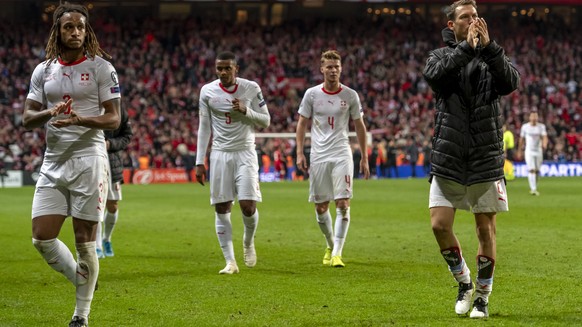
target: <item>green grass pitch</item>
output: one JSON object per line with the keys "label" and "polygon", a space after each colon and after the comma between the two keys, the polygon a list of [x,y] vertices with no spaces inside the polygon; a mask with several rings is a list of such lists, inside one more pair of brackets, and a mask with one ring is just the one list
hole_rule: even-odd
{"label": "green grass pitch", "polygon": [[[217,275],[224,263],[215,235],[213,209],[209,204],[209,189],[196,184],[168,185],[124,185],[119,219],[112,239],[116,256],[100,260],[99,290],[95,292],[90,319],[90,326],[577,326],[582,324],[582,177],[572,178],[544,178],[539,181],[540,197],[529,196],[526,178],[508,182],[510,212],[499,215],[497,228],[498,250],[494,287],[490,300],[490,318],[486,321],[475,321],[454,315],[456,285],[440,255],[430,227],[427,205],[429,185],[425,179],[356,181],[351,210],[352,221],[344,251],[345,268],[340,269],[321,266],[325,243],[315,220],[313,205],[307,202],[308,182],[262,184],[263,203],[259,204],[260,220],[256,241],[258,265],[247,269],[242,262],[242,221],[238,205],[234,206],[232,215],[235,249],[241,273],[233,276]],[[0,326],[66,326],[74,310],[74,289],[63,276],[50,269],[31,244],[30,215],[33,187],[0,190]],[[477,244],[472,214],[458,211],[455,228],[474,278]],[[59,238],[73,248],[71,225],[68,219]]]}

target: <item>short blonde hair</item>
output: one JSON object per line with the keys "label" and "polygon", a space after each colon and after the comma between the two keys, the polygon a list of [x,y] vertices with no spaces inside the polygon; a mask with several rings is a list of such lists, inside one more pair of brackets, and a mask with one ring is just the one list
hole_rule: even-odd
{"label": "short blonde hair", "polygon": [[324,51],[321,56],[321,63],[323,64],[325,60],[340,60],[341,62],[341,57],[338,51],[336,50],[326,50],[328,51]]}

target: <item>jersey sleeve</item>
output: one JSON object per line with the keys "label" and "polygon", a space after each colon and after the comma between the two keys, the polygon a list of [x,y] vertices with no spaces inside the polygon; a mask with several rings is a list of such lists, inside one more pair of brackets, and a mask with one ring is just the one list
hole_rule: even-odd
{"label": "jersey sleeve", "polygon": [[541,124],[541,135],[543,136],[547,136],[547,130],[545,124]]}
{"label": "jersey sleeve", "polygon": [[363,109],[358,95],[357,92],[352,90],[351,93],[349,108],[350,112],[350,115],[353,121],[361,118],[363,117]]}
{"label": "jersey sleeve", "polygon": [[45,64],[44,62],[38,65],[37,65],[35,69],[32,74],[29,88],[29,92],[27,98],[43,104],[46,106],[47,102],[44,93],[44,74]]}
{"label": "jersey sleeve", "polygon": [[265,128],[269,126],[270,122],[270,115],[264,98],[261,90],[258,84],[253,83],[253,87],[251,91],[252,100],[251,101],[251,107],[247,109],[246,115],[248,119],[252,121],[256,125]]}
{"label": "jersey sleeve", "polygon": [[299,108],[298,113],[303,116],[307,118],[312,118],[313,108],[313,102],[312,97],[313,97],[312,93],[313,93],[312,89],[308,89],[304,95]]}
{"label": "jersey sleeve", "polygon": [[206,89],[207,88],[203,87],[200,93],[199,104],[199,124],[197,145],[196,158],[196,165],[200,165],[204,164],[207,150],[210,139],[211,133],[211,119],[208,105],[207,100]]}
{"label": "jersey sleeve", "polygon": [[525,132],[525,128],[526,124],[522,125],[522,126],[520,130],[520,138],[524,138],[526,133]]}
{"label": "jersey sleeve", "polygon": [[103,59],[101,63],[97,68],[97,81],[99,89],[99,95],[100,103],[113,99],[121,97],[120,92],[120,86],[118,81],[118,77],[115,69],[112,64],[104,60]]}

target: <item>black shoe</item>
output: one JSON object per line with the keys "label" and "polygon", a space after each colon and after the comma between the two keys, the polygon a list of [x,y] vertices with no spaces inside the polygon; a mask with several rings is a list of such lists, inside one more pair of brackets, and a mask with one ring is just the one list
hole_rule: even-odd
{"label": "black shoe", "polygon": [[470,318],[487,318],[488,316],[488,304],[483,298],[479,297],[477,297],[474,302],[473,305],[473,309],[470,315]]}
{"label": "black shoe", "polygon": [[78,316],[74,316],[69,324],[69,327],[88,327],[88,323],[86,319]]}

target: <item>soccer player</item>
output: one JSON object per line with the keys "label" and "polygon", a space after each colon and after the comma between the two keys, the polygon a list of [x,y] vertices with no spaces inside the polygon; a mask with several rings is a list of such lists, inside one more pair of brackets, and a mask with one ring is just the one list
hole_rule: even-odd
{"label": "soccer player", "polygon": [[243,248],[244,262],[247,267],[255,267],[257,259],[254,240],[259,218],[256,203],[263,201],[259,185],[259,168],[257,154],[255,148],[255,127],[267,128],[270,123],[270,115],[260,87],[256,82],[237,77],[239,68],[235,55],[231,52],[222,52],[216,57],[215,68],[218,78],[202,87],[199,99],[199,124],[196,163],[196,179],[203,186],[206,178],[205,160],[211,134],[213,139],[209,161],[210,177],[210,202],[215,208],[215,225],[217,237],[226,262],[225,268],[219,271],[219,274],[231,274],[238,273],[239,269],[235,258],[232,240],[231,207],[236,196],[242,211],[244,227]]}
{"label": "soccer player", "polygon": [[127,147],[130,142],[133,135],[131,124],[129,121],[127,111],[123,108],[121,111],[121,125],[115,130],[111,130],[105,131],[106,146],[108,153],[110,170],[111,175],[109,179],[109,183],[105,214],[103,224],[99,223],[97,226],[97,236],[96,240],[97,246],[97,255],[99,258],[112,257],[114,253],[111,242],[111,236],[119,215],[118,205],[118,201],[122,199],[121,185],[123,182],[123,164],[121,156],[122,151]]}
{"label": "soccer player", "polygon": [[[82,5],[63,3],[56,8],[53,15],[53,23],[46,48],[46,60],[36,66],[32,74],[29,93],[24,105],[23,126],[28,129],[46,126],[46,151],[34,194],[32,206],[32,243],[51,268],[63,274],[76,288],[76,305],[70,327],[87,326],[91,303],[99,272],[99,264],[96,252],[96,227],[102,216],[107,192],[109,169],[103,129],[116,129],[119,125],[120,92],[116,72],[113,66],[101,57],[110,57],[101,49],[89,22],[88,10]],[[75,236],[76,260],[66,245],[57,237],[65,220],[70,214]]]}
{"label": "soccer player", "polygon": [[[436,110],[432,152],[429,203],[432,229],[443,257],[459,286],[455,309],[455,313],[463,315],[469,312],[473,293],[475,293],[470,318],[488,318],[488,305],[493,283],[493,278],[496,256],[496,213],[508,211],[508,206],[503,167],[504,163],[502,132],[502,118],[499,103],[500,96],[509,94],[519,86],[519,73],[504,54],[503,48],[490,38],[486,21],[478,16],[476,3],[472,0],[459,0],[449,6],[446,11],[448,21],[442,35],[447,46],[431,51],[422,74],[435,94]],[[463,256],[460,243],[453,231],[456,209],[470,210],[474,215],[478,241],[476,286],[471,281],[470,271]]]}
{"label": "soccer player", "polygon": [[[342,70],[340,54],[334,50],[329,50],[322,53],[320,70],[324,78],[324,83],[310,88],[304,94],[299,110],[299,119],[296,132],[296,156],[298,170],[306,171],[308,167],[304,151],[305,136],[309,120],[311,120],[311,145],[309,175],[310,192],[309,201],[315,203],[316,219],[327,243],[322,264],[334,267],[344,267],[342,252],[350,222],[350,200],[353,195],[353,177],[354,165],[348,135],[350,117],[353,121],[361,154],[359,171],[364,179],[368,179],[370,175],[366,137],[366,128],[363,121],[363,110],[357,92],[339,82]],[[335,235],[329,208],[329,203],[334,199],[336,208]]]}
{"label": "soccer player", "polygon": [[535,196],[539,196],[539,192],[537,190],[537,180],[539,176],[540,168],[543,161],[543,153],[547,147],[548,141],[546,126],[538,121],[538,115],[537,111],[532,111],[529,116],[529,122],[522,125],[520,132],[520,137],[519,150],[520,154],[524,154],[525,161],[528,169],[528,180],[531,194]]}

